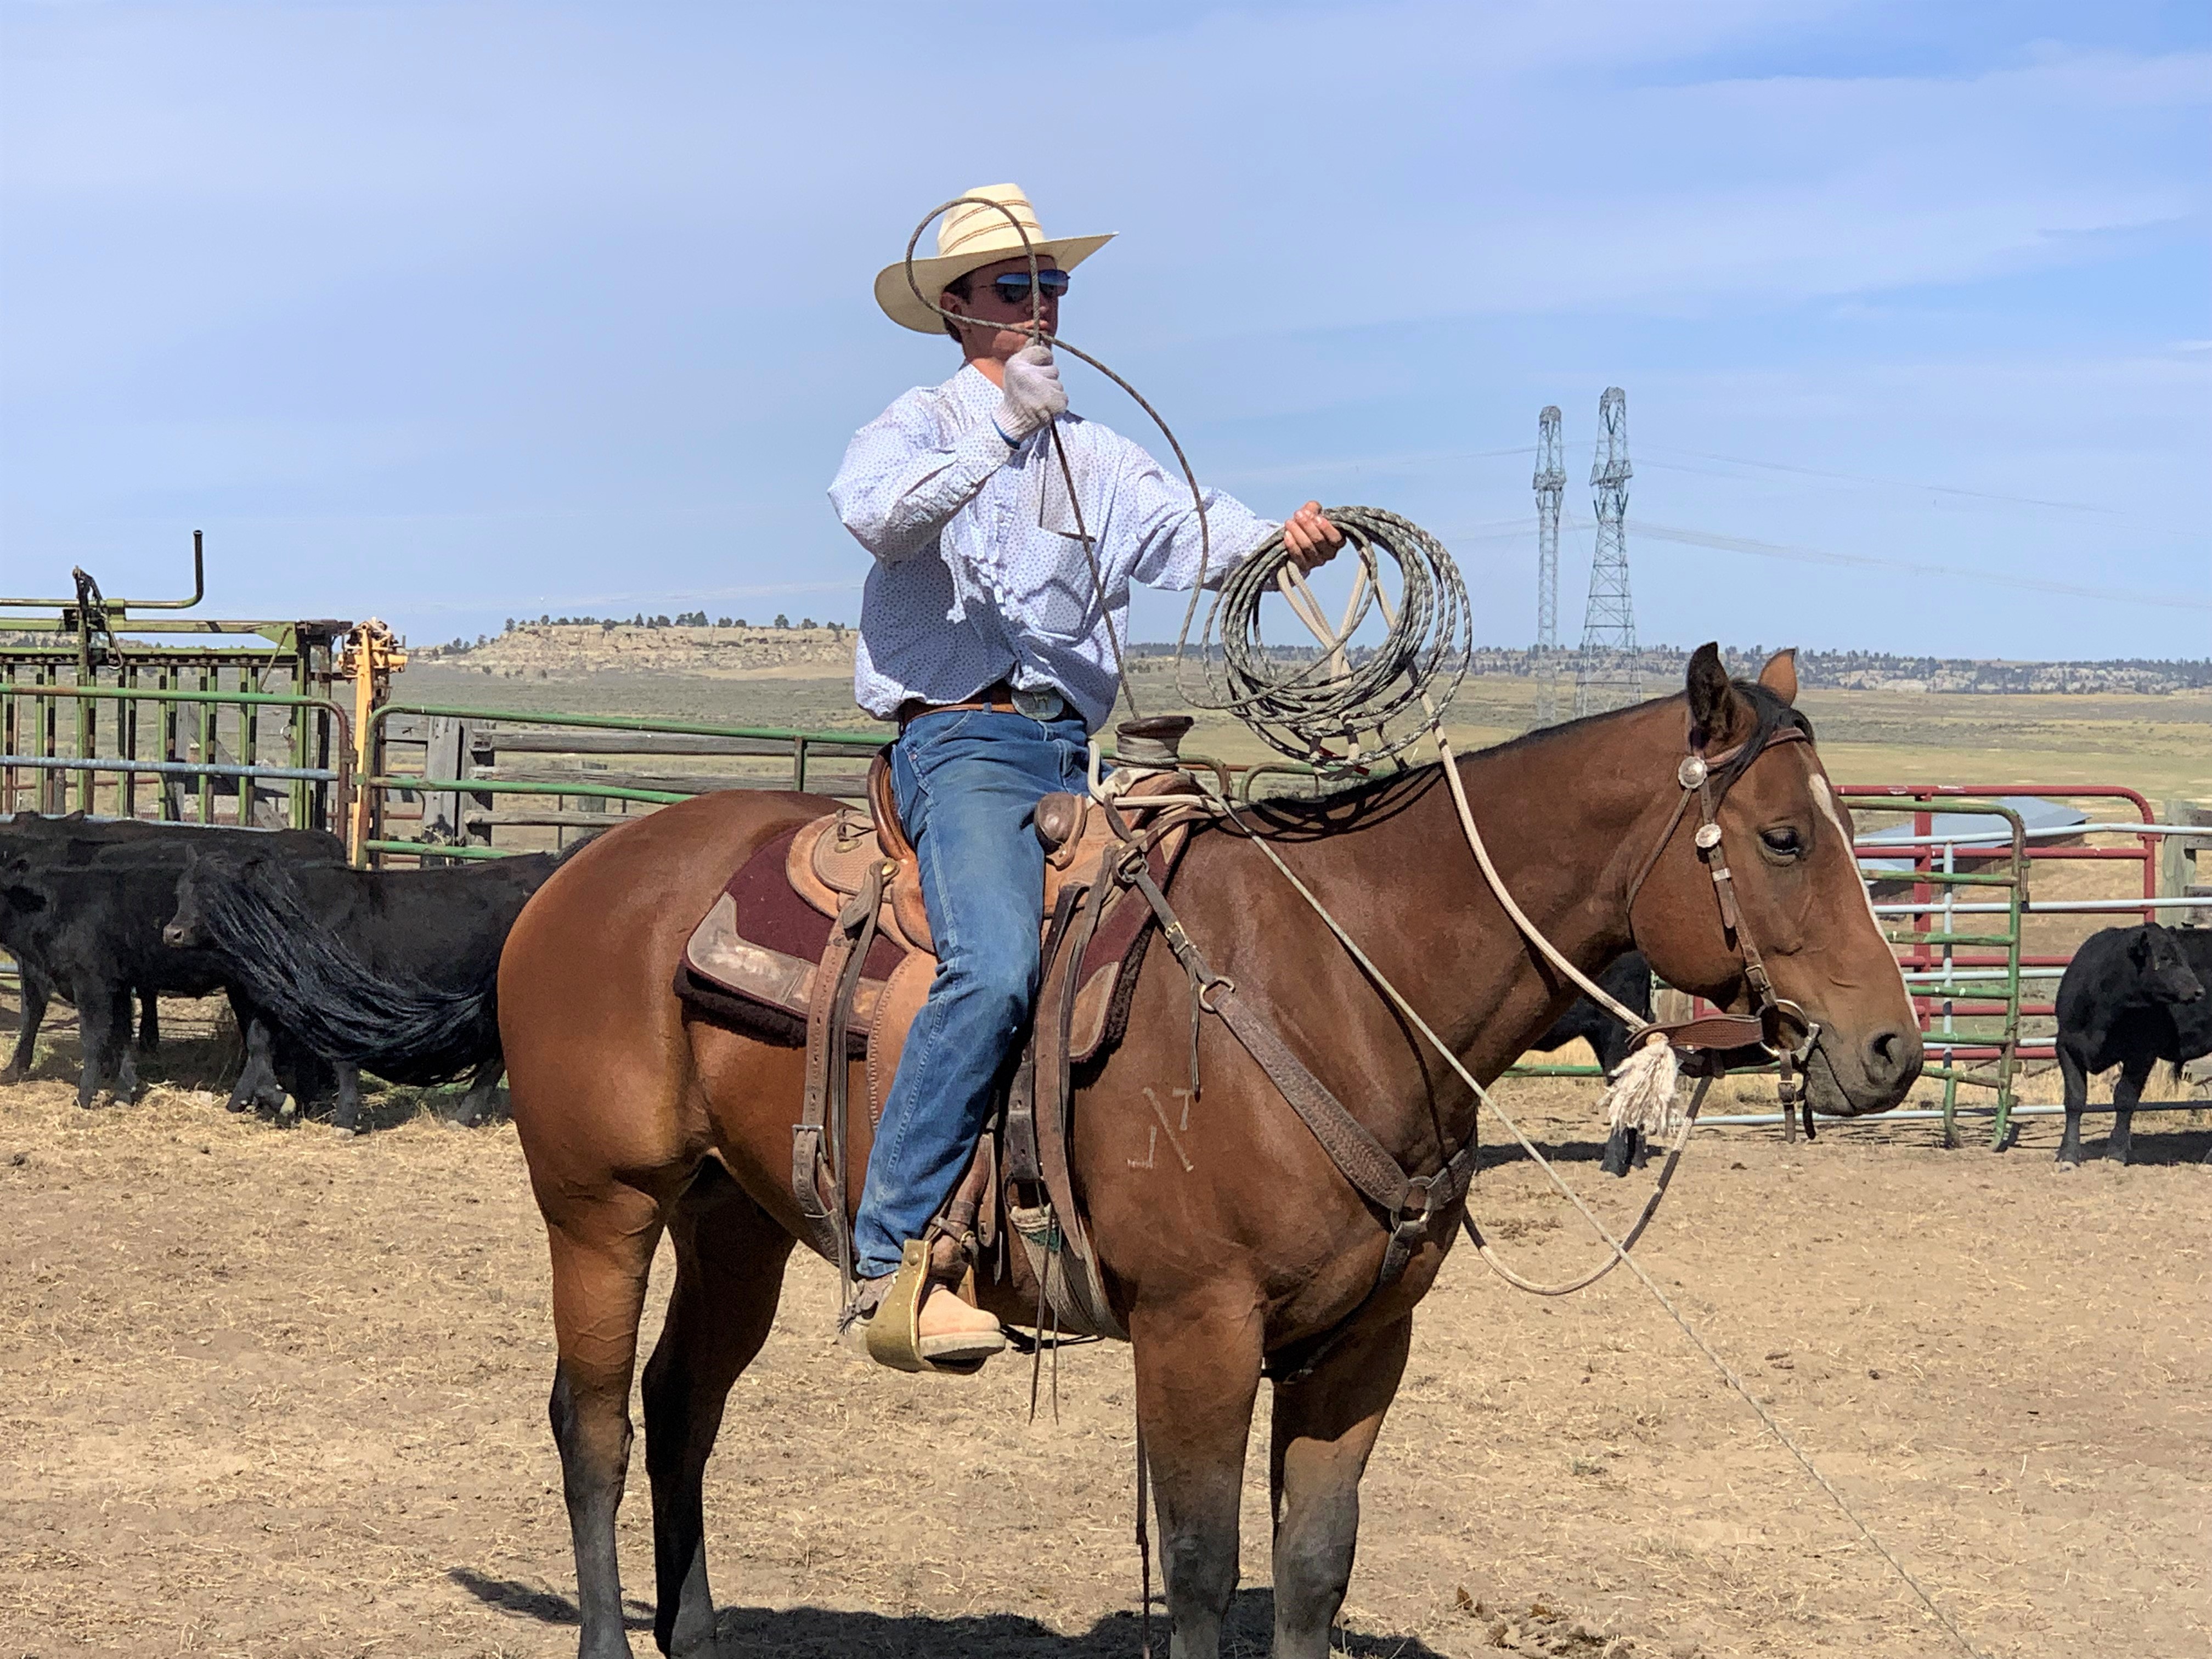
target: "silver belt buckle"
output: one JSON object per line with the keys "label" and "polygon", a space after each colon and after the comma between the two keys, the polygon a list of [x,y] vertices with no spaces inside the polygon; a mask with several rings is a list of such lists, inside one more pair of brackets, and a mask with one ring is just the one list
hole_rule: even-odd
{"label": "silver belt buckle", "polygon": [[1039,722],[1048,722],[1060,718],[1066,712],[1066,704],[1061,694],[1051,686],[1018,688],[1012,691],[1012,701],[1016,712]]}

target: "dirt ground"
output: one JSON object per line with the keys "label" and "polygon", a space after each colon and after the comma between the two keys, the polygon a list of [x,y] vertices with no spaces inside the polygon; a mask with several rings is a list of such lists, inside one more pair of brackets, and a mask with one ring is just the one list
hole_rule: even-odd
{"label": "dirt ground", "polygon": [[[417,1097],[389,1091],[367,1137],[227,1115],[210,1092],[221,1059],[173,1004],[165,1083],[133,1107],[76,1108],[65,1018],[36,1077],[0,1097],[0,1655],[429,1656],[518,1659],[573,1652],[572,1571],[544,1402],[553,1367],[544,1246],[512,1127],[451,1128]],[[2054,1168],[2055,1121],[2030,1119],[2014,1152],[1942,1151],[1926,1123],[1837,1127],[1809,1148],[1746,1128],[1702,1132],[1642,1255],[1655,1275],[1990,1659],[2212,1651],[2212,1297],[2206,1265],[2212,1131],[2197,1114],[2139,1119],[2136,1167]],[[1953,1650],[1869,1550],[1625,1273],[1563,1302],[1520,1296],[1461,1251],[1423,1310],[1409,1374],[1371,1471],[1342,1650],[1375,1659],[1528,1652],[1581,1656],[1939,1655]],[[809,1259],[794,1268],[775,1338],[734,1394],[707,1498],[725,1657],[1133,1656],[1137,1650],[1129,1364],[1122,1348],[1073,1349],[1060,1361],[1059,1420],[1025,1421],[1029,1366],[1011,1358],[967,1384],[880,1373],[830,1343],[830,1273]],[[1557,1276],[1593,1249],[1525,1161],[1498,1149],[1478,1188],[1480,1213],[1528,1271]],[[1642,1184],[1599,1176],[1589,1085],[1529,1080],[1499,1095],[1613,1218],[1641,1202]],[[1264,1651],[1268,1580],[1263,1462],[1249,1471],[1237,1655]],[[650,1595],[650,1533],[641,1458],[621,1531],[631,1596]]]}

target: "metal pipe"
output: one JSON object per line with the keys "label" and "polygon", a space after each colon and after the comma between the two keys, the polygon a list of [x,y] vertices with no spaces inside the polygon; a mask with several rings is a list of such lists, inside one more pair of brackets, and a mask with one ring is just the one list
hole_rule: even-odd
{"label": "metal pipe", "polygon": [[655,805],[678,804],[695,798],[694,794],[557,781],[506,781],[440,779],[396,775],[366,779],[364,787],[427,793],[533,794],[632,800]]}
{"label": "metal pipe", "polygon": [[0,754],[0,768],[85,772],[147,773],[197,776],[216,775],[248,779],[264,778],[317,781],[337,781],[343,775],[333,769],[270,767],[228,763],[104,757],[80,758]]}
{"label": "metal pipe", "polygon": [[599,716],[489,709],[452,706],[390,702],[380,706],[372,719],[380,725],[395,714],[419,714],[528,725],[681,733],[789,742],[802,739],[812,744],[870,750],[884,748],[896,739],[887,733],[842,732],[775,727],[730,726],[696,722],[615,716]]}
{"label": "metal pipe", "polygon": [[194,704],[280,706],[317,708],[328,714],[349,730],[350,720],[343,706],[329,698],[294,694],[149,688],[82,686],[27,684],[9,681],[0,682],[0,696],[85,700],[140,700]]}
{"label": "metal pipe", "polygon": [[[110,616],[118,616],[131,608],[162,610],[188,609],[198,605],[204,596],[204,535],[200,530],[193,531],[194,590],[190,599],[165,600],[103,599],[100,608]],[[33,599],[0,598],[0,607],[73,610],[79,607],[79,599]]]}
{"label": "metal pipe", "polygon": [[[2212,833],[2207,827],[2122,821],[2089,821],[2076,824],[2023,830],[2025,839],[2059,839],[2098,833],[2154,836],[2171,835],[2204,836]],[[1917,848],[1948,845],[2003,847],[2010,838],[1996,830],[1971,830],[1951,836],[1922,835],[1892,839],[1854,841],[1853,851],[1877,855],[1902,854]]]}
{"label": "metal pipe", "polygon": [[364,852],[391,853],[478,860],[502,859],[516,855],[513,850],[468,845],[442,845],[427,842],[379,839],[362,843]]}
{"label": "metal pipe", "polygon": [[[2153,908],[2212,908],[2212,900],[2205,897],[2144,897],[2079,900],[2027,901],[2021,907],[2026,915],[2081,914],[2123,914]],[[2011,904],[1968,902],[1948,905],[1941,899],[1920,902],[1904,902],[1874,905],[1877,915],[1905,915],[1943,911],[1959,914],[2010,914]]]}
{"label": "metal pipe", "polygon": [[[1915,1109],[1835,1117],[1816,1113],[1822,1127],[1861,1125],[1877,1126],[1885,1122],[1941,1121],[1947,1115],[1942,1109]],[[1785,1121],[1781,1114],[1722,1115],[1699,1115],[1698,1127],[1776,1127]],[[2212,1102],[2144,1102],[2131,1109],[2137,1111],[2212,1111]],[[2025,1106],[2014,1104],[2006,1115],[2010,1118],[2063,1116],[2066,1111],[2063,1106]],[[1954,1115],[1996,1116],[1997,1107],[1958,1106],[1951,1109]],[[2116,1109],[2106,1103],[2093,1104],[2082,1109],[2088,1113],[2111,1113]]]}

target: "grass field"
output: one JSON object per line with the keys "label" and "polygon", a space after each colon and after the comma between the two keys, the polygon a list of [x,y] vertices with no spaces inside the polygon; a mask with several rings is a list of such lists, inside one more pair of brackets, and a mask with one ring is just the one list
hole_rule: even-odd
{"label": "grass field", "polygon": [[[2129,785],[2160,804],[2172,799],[2212,799],[2212,693],[2019,696],[1808,690],[1799,700],[1819,731],[1822,755],[1839,781]],[[608,713],[813,728],[880,728],[854,708],[842,672],[796,678],[713,678],[683,675],[602,674],[574,679],[498,679],[438,664],[407,671],[394,693],[405,699],[522,710]],[[1519,735],[1532,725],[1536,687],[1531,679],[1491,677],[1469,679],[1451,707],[1446,730],[1463,748],[1487,745]],[[1224,716],[1203,717],[1186,750],[1236,762],[1258,761],[1268,753],[1256,738]],[[1169,665],[1147,660],[1135,664],[1134,689],[1146,714],[1191,708],[1193,700],[1177,696]]]}

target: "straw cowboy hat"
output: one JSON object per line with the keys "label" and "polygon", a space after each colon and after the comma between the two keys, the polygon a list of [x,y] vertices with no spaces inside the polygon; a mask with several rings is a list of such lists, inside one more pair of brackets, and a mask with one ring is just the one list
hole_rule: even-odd
{"label": "straw cowboy hat", "polygon": [[[948,284],[980,268],[1024,253],[1023,238],[1004,212],[978,202],[964,201],[945,210],[939,222],[936,257],[914,259],[914,277],[922,294],[934,301]],[[970,189],[963,195],[1003,204],[1014,216],[1040,260],[1049,258],[1062,270],[1070,270],[1112,239],[1112,234],[1047,239],[1026,196],[1017,184],[1000,184]],[[942,334],[945,322],[916,297],[908,285],[903,259],[884,268],[875,279],[874,295],[887,316],[904,327],[928,334]]]}

